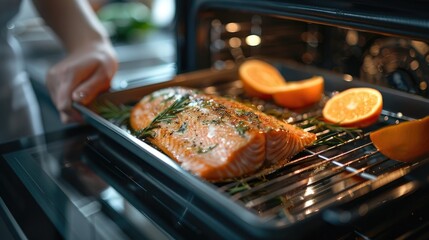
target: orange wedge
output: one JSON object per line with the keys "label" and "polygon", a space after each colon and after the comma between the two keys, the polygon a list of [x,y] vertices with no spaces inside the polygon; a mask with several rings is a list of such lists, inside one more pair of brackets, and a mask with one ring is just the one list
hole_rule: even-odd
{"label": "orange wedge", "polygon": [[276,92],[278,87],[286,85],[286,81],[278,70],[272,65],[266,62],[259,60],[253,59],[255,60],[248,60],[241,64],[239,68],[239,76],[243,83],[243,87],[245,91],[248,95],[252,97],[256,97],[267,100],[272,98],[272,94]]}
{"label": "orange wedge", "polygon": [[383,103],[382,95],[378,90],[370,88],[351,88],[336,95],[327,101],[322,113],[325,121],[349,127],[366,127],[376,122],[381,114]]}
{"label": "orange wedge", "polygon": [[370,139],[379,151],[386,156],[392,159],[406,162],[429,156],[429,116],[422,119],[410,121],[382,128],[376,131],[370,133]]}
{"label": "orange wedge", "polygon": [[324,81],[323,77],[319,76],[315,76],[308,79],[293,82],[289,82],[284,86],[279,86],[273,96],[274,101],[279,105],[289,108],[301,108],[316,103],[320,101],[323,95],[324,89]]}

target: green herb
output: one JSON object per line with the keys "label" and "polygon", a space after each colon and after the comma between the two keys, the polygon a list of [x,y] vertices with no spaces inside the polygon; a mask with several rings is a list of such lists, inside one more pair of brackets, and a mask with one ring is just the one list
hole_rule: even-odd
{"label": "green herb", "polygon": [[186,95],[177,100],[154,118],[150,124],[145,128],[141,130],[135,132],[134,134],[139,138],[155,137],[155,133],[153,130],[160,127],[160,123],[165,122],[169,122],[176,117],[176,115],[184,110],[188,105],[190,101],[189,95]]}
{"label": "green herb", "polygon": [[240,181],[236,186],[231,188],[227,190],[228,193],[232,195],[233,194],[247,190],[251,189],[250,185],[246,182],[242,182]]}
{"label": "green herb", "polygon": [[208,148],[203,148],[199,147],[197,151],[198,154],[203,154],[209,152],[215,148],[216,148],[218,144],[214,144],[216,145],[209,146]]}
{"label": "green herb", "polygon": [[116,105],[111,102],[105,102],[105,104],[103,105],[99,105],[97,108],[98,113],[104,118],[109,120],[119,125],[122,124],[128,120],[129,120],[132,107],[131,106],[121,105]]}
{"label": "green herb", "polygon": [[238,116],[243,116],[247,114],[249,112],[242,109],[236,109],[235,112]]}
{"label": "green herb", "polygon": [[201,107],[205,108],[212,107],[214,103],[213,101],[209,100],[201,100],[201,104],[200,102]]}
{"label": "green herb", "polygon": [[187,122],[184,122],[177,131],[177,132],[182,133],[183,133],[187,130],[188,124]]}
{"label": "green herb", "polygon": [[220,104],[217,103],[212,106],[211,105],[212,110],[218,113],[221,117],[228,116],[230,115],[227,110],[227,107],[221,104]]}
{"label": "green herb", "polygon": [[218,119],[208,120],[204,120],[203,119],[202,124],[207,125],[212,124],[217,125],[223,123],[223,122],[222,118]]}
{"label": "green herb", "polygon": [[240,117],[244,117],[243,116],[248,118],[247,120],[257,123],[261,123],[260,122],[258,115],[251,111],[246,111],[241,109],[237,109],[236,111],[235,109],[235,113]]}
{"label": "green herb", "polygon": [[250,127],[246,125],[243,121],[239,121],[239,123],[235,126],[236,130],[239,134],[240,136],[244,136],[244,135],[250,128]]}
{"label": "green herb", "polygon": [[321,132],[325,130],[329,130],[329,134],[318,138],[312,145],[327,145],[331,146],[340,144],[345,142],[346,140],[343,139],[342,136],[347,135],[353,138],[358,136],[362,136],[362,130],[357,128],[343,127],[335,124],[327,123],[316,118],[310,118],[306,120],[306,124],[299,126],[302,128],[315,127],[315,131]]}

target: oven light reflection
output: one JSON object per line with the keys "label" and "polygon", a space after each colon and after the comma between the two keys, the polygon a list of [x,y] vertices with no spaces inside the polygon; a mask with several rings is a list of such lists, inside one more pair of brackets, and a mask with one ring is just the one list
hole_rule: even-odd
{"label": "oven light reflection", "polygon": [[346,37],[346,41],[349,46],[353,46],[357,45],[359,37],[358,34],[358,32],[353,30],[348,30],[350,31],[347,31]]}
{"label": "oven light reflection", "polygon": [[419,68],[419,62],[417,60],[413,60],[410,64],[410,66],[411,70],[415,71],[416,70]]}
{"label": "oven light reflection", "polygon": [[394,198],[400,197],[404,195],[409,193],[410,192],[415,189],[416,186],[415,183],[411,182],[406,184],[405,184],[397,188],[394,194]]}
{"label": "oven light reflection", "polygon": [[422,55],[424,55],[428,53],[429,53],[429,48],[428,44],[424,43],[426,42],[416,41],[411,41],[411,44],[414,48],[415,49]]}
{"label": "oven light reflection", "polygon": [[114,188],[110,187],[109,187],[104,190],[104,191],[100,193],[101,198],[107,202],[109,203],[109,205],[117,211],[122,212],[124,209],[124,200],[121,196]]}
{"label": "oven light reflection", "polygon": [[252,46],[257,46],[261,43],[261,39],[260,36],[256,35],[251,35],[247,36],[245,40],[247,45]]}
{"label": "oven light reflection", "polygon": [[[310,185],[314,182],[314,181],[313,177],[310,177],[307,184],[307,187],[304,193],[304,197],[307,197],[315,194],[314,187]],[[314,211],[310,208],[308,208],[308,207],[312,206],[315,202],[314,199],[308,199],[308,200],[304,202],[304,208],[307,208],[309,209],[305,210],[305,214],[307,215],[312,213]]]}
{"label": "oven light reflection", "polygon": [[225,30],[228,32],[233,33],[237,32],[241,30],[241,26],[237,23],[229,23],[225,25]]}
{"label": "oven light reflection", "polygon": [[427,88],[428,87],[426,82],[422,81],[423,82],[420,82],[419,86],[422,91],[425,91]]}
{"label": "oven light reflection", "polygon": [[348,82],[351,82],[353,80],[353,76],[349,74],[344,74],[343,77],[344,80]]}
{"label": "oven light reflection", "polygon": [[242,43],[240,38],[236,37],[233,37],[229,39],[228,42],[229,46],[232,48],[239,48],[241,46],[241,42]]}
{"label": "oven light reflection", "polygon": [[218,50],[220,50],[224,48],[225,46],[225,42],[223,40],[219,39],[217,39],[217,40],[213,42],[213,47]]}

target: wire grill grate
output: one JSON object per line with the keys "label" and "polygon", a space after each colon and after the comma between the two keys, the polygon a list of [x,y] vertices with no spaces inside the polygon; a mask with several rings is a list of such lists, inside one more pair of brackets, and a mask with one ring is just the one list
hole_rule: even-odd
{"label": "wire grill grate", "polygon": [[[239,202],[247,208],[252,210],[262,218],[267,220],[275,220],[287,223],[298,221],[342,199],[353,198],[359,195],[361,190],[373,182],[389,174],[408,166],[407,164],[389,159],[383,155],[374,147],[369,138],[369,133],[351,133],[346,130],[337,131],[327,128],[321,129],[309,123],[309,118],[289,119],[287,121],[303,128],[307,131],[314,132],[324,142],[309,147],[282,167],[269,174],[252,176],[220,186],[219,191],[229,194],[232,200]],[[399,121],[409,120],[383,110],[380,122],[384,124],[395,123]],[[333,141],[337,144],[330,146],[328,141]]]}

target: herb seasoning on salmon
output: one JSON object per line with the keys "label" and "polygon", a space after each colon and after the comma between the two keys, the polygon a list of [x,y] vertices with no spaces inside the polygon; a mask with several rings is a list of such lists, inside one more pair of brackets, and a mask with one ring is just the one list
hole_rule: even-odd
{"label": "herb seasoning on salmon", "polygon": [[261,166],[273,164],[279,161],[291,158],[316,140],[316,136],[292,125],[286,123],[235,101],[214,95],[209,95],[190,89],[179,87],[173,87],[157,91],[143,98],[131,111],[130,124],[138,137],[145,138],[178,163],[185,169],[200,177],[212,181],[218,181],[248,175],[258,170]]}

